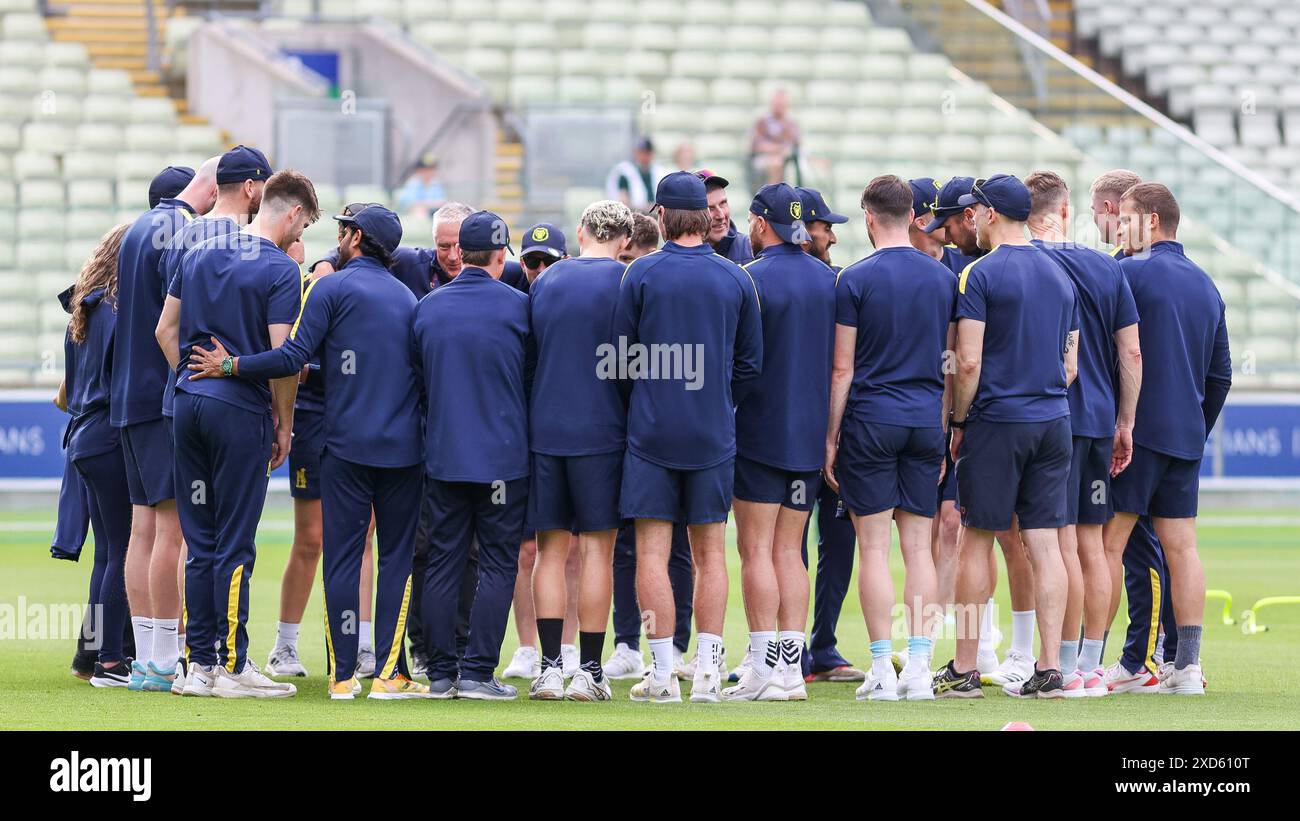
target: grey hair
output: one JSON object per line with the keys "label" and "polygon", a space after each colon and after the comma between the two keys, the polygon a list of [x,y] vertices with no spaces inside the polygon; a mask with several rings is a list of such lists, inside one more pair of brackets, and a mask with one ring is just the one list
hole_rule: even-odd
{"label": "grey hair", "polygon": [[446,203],[437,209],[432,221],[434,232],[441,223],[460,222],[474,212],[473,208],[463,203],[454,201]]}
{"label": "grey hair", "polygon": [[612,200],[599,200],[589,205],[582,213],[580,223],[586,233],[596,242],[605,243],[621,236],[630,237],[634,230],[634,221],[631,209],[623,203]]}

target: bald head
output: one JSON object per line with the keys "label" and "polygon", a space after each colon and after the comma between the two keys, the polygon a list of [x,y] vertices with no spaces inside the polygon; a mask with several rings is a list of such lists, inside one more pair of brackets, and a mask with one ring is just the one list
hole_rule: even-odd
{"label": "bald head", "polygon": [[177,198],[187,203],[200,215],[206,214],[212,209],[217,197],[217,183],[216,178],[220,155],[207,159],[201,164],[194,177],[190,182],[180,193]]}

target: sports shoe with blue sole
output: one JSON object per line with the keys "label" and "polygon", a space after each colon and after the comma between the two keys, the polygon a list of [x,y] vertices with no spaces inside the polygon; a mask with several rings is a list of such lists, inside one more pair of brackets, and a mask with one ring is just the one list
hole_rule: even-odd
{"label": "sports shoe with blue sole", "polygon": [[141,691],[147,674],[144,664],[138,661],[133,660],[131,666],[131,673],[127,688],[128,690],[137,692]]}
{"label": "sports shoe with blue sole", "polygon": [[140,689],[145,692],[162,692],[171,693],[175,675],[175,670],[168,671],[158,670],[151,661],[146,664],[146,675]]}

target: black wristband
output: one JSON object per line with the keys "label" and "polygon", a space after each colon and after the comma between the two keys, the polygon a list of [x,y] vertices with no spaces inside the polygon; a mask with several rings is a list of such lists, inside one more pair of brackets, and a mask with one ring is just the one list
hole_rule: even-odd
{"label": "black wristband", "polygon": [[949,420],[949,427],[955,429],[964,430],[967,424],[967,420],[957,420],[950,415]]}

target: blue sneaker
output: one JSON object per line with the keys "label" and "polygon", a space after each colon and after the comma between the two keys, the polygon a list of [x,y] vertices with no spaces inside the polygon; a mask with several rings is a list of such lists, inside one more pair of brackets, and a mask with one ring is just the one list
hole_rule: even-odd
{"label": "blue sneaker", "polygon": [[429,688],[429,698],[444,699],[454,699],[457,695],[457,691],[456,682],[449,677],[442,677],[430,681]]}
{"label": "blue sneaker", "polygon": [[127,687],[128,691],[141,691],[146,677],[146,670],[144,664],[134,659],[131,664],[131,672]]}
{"label": "blue sneaker", "polygon": [[517,690],[514,686],[503,684],[494,677],[487,681],[474,681],[461,678],[456,682],[457,698],[479,700],[494,700],[499,701],[512,700],[517,697]]}
{"label": "blue sneaker", "polygon": [[146,692],[171,692],[175,676],[175,670],[168,671],[158,670],[151,661],[146,664],[146,676],[140,689]]}

